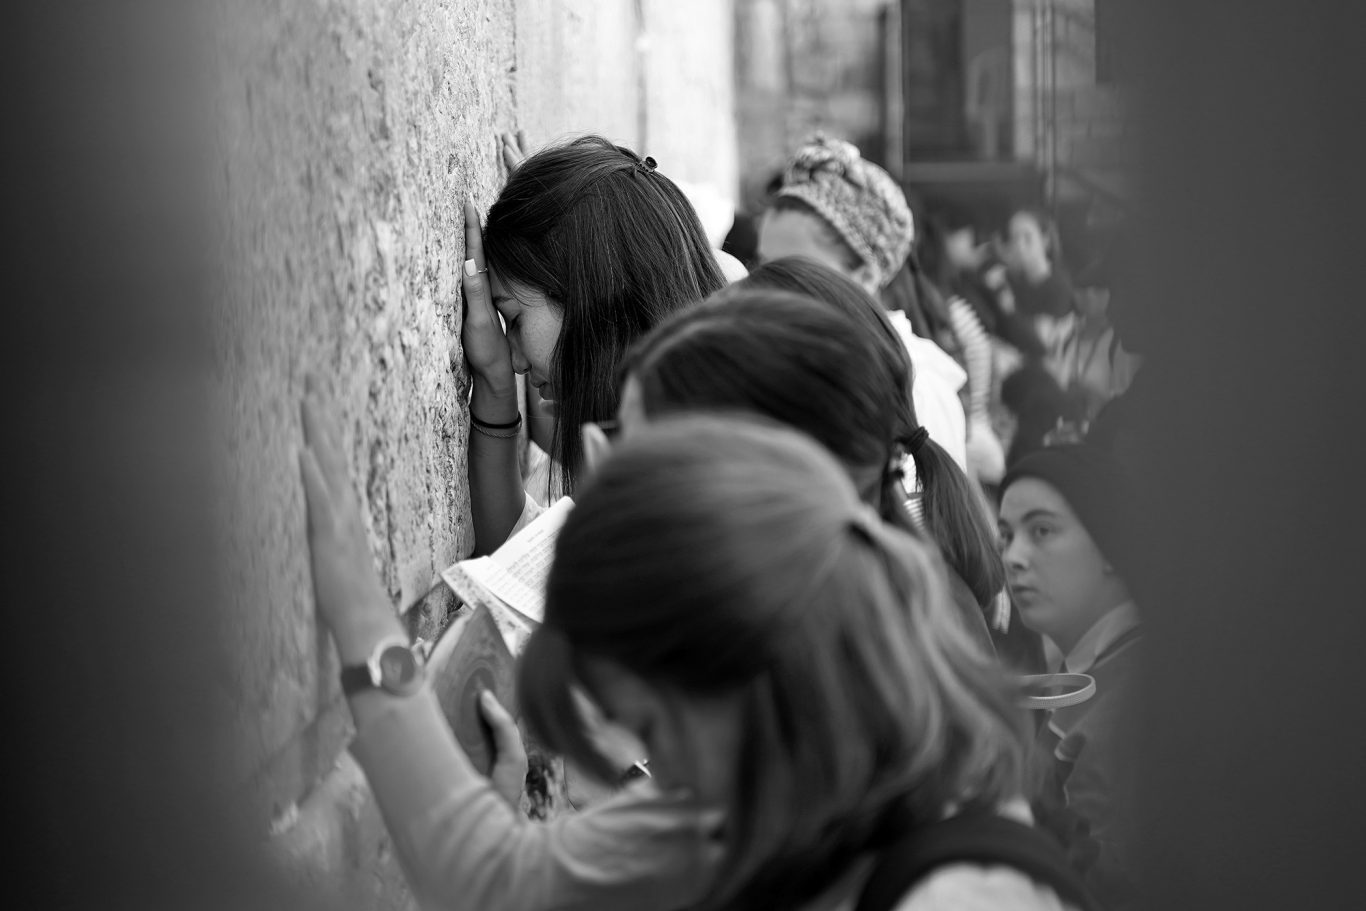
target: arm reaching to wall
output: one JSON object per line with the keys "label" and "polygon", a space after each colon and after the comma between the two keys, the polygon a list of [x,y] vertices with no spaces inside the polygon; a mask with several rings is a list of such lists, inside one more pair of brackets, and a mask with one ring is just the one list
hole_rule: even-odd
{"label": "arm reaching to wall", "polygon": [[411,887],[426,908],[508,911],[677,909],[695,904],[710,882],[717,852],[709,835],[708,817],[683,795],[662,795],[646,780],[578,814],[539,824],[521,816],[465,759],[432,695],[426,690],[409,699],[395,700],[357,720],[358,734],[350,749],[364,769]]}
{"label": "arm reaching to wall", "polygon": [[[501,762],[494,767],[501,789],[478,773],[460,748],[431,689],[425,685],[409,696],[393,695],[379,688],[357,690],[349,699],[358,734],[350,747],[366,774],[413,891],[426,907],[488,911],[548,911],[555,909],[681,908],[693,904],[707,888],[719,858],[713,834],[718,820],[682,794],[662,794],[644,781],[580,814],[539,825],[519,815],[508,798],[517,770]],[[306,445],[299,458],[307,505],[310,560],[318,618],[332,634],[344,665],[362,664],[380,640],[403,633],[403,626],[378,580],[356,497],[333,423],[326,418],[310,382],[303,409]],[[487,713],[497,732],[499,716]]]}

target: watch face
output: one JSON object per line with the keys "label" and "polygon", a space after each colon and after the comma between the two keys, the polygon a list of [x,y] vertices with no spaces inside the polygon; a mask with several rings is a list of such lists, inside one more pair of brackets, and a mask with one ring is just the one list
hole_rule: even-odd
{"label": "watch face", "polygon": [[384,649],[379,658],[381,685],[392,692],[403,693],[415,689],[420,680],[420,666],[416,657],[410,648],[398,644]]}

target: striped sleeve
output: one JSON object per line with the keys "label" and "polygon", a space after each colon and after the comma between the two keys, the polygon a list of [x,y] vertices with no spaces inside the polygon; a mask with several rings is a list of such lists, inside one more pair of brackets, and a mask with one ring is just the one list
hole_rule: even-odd
{"label": "striped sleeve", "polygon": [[955,296],[949,300],[949,314],[951,325],[963,351],[968,379],[968,399],[967,416],[970,424],[974,419],[986,420],[991,385],[992,355],[990,338],[970,303],[961,297]]}

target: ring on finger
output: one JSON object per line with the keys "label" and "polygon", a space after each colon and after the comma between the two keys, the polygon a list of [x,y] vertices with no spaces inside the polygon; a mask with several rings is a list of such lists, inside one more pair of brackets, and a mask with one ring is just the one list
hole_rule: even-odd
{"label": "ring on finger", "polygon": [[464,271],[467,276],[472,277],[479,274],[485,274],[488,270],[487,268],[479,269],[474,259],[468,259],[464,261]]}

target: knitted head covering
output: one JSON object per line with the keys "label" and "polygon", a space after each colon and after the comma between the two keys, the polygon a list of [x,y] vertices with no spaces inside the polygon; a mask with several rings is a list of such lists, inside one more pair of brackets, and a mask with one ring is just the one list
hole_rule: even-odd
{"label": "knitted head covering", "polygon": [[1084,442],[1054,446],[1034,451],[1022,457],[1008,469],[999,487],[1002,497],[1013,483],[1024,478],[1035,478],[1051,486],[1063,497],[1106,559],[1123,575],[1131,564],[1132,514],[1128,482],[1120,466],[1108,452]]}
{"label": "knitted head covering", "polygon": [[880,167],[864,160],[853,144],[819,135],[799,149],[787,166],[777,196],[797,199],[809,206],[833,227],[836,232],[874,272],[873,279],[879,289],[885,287],[901,268],[910,252],[914,235],[913,217],[903,191],[893,178]]}

